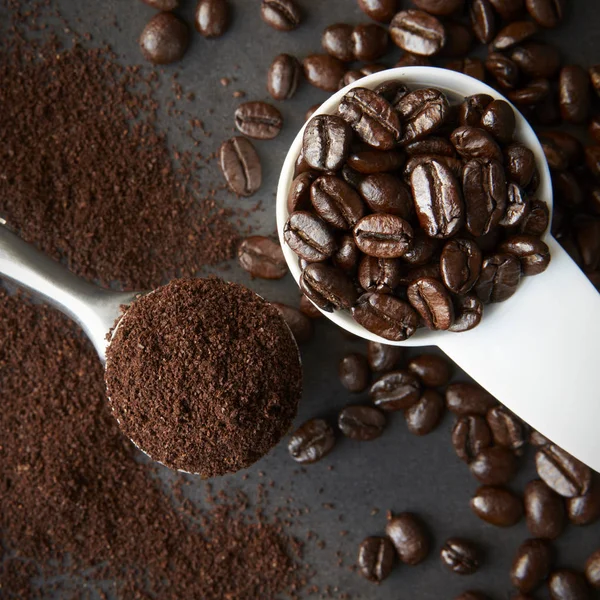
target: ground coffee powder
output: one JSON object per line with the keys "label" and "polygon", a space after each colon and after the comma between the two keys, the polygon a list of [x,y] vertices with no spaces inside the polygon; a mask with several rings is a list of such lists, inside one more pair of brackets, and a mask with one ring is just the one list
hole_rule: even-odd
{"label": "ground coffee powder", "polygon": [[107,352],[106,379],[110,404],[125,434],[153,458],[170,467],[211,477],[245,468],[267,453],[291,427],[301,393],[301,370],[299,354],[292,336],[278,310],[247,288],[215,278],[176,280],[137,300],[128,308],[117,329]]}

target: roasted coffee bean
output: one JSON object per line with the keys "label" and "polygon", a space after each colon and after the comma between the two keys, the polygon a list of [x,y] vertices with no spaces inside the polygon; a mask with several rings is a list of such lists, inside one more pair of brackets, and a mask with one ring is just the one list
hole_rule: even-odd
{"label": "roasted coffee bean", "polygon": [[414,374],[407,370],[399,370],[389,372],[382,376],[371,385],[369,393],[372,401],[377,407],[383,410],[388,411],[404,410],[415,404],[419,399],[421,395],[421,384],[418,378]]}
{"label": "roasted coffee bean", "polygon": [[[458,116],[460,124],[464,126],[469,126],[476,127],[480,126],[483,115],[486,109],[494,100],[492,97],[486,94],[478,94],[467,97],[461,104],[459,110]],[[452,146],[452,150],[454,151],[454,146]]]}
{"label": "roasted coffee bean", "polygon": [[464,415],[459,417],[456,421],[452,431],[452,444],[458,457],[465,462],[470,463],[484,450],[492,445],[492,434],[486,421],[481,415]]}
{"label": "roasted coffee bean", "polygon": [[539,449],[536,455],[536,468],[539,476],[548,486],[562,496],[569,498],[586,494],[591,484],[591,469],[559,447],[552,443]]}
{"label": "roasted coffee bean", "polygon": [[417,311],[428,328],[434,330],[447,330],[452,324],[454,320],[454,308],[451,298],[443,284],[435,279],[427,277],[422,277],[412,282],[407,290],[407,296],[410,303]]}
{"label": "roasted coffee bean", "polygon": [[568,157],[561,147],[557,144],[555,140],[551,138],[547,138],[541,134],[540,141],[546,159],[550,168],[557,171],[562,171],[568,168]]}
{"label": "roasted coffee bean", "polygon": [[332,256],[336,248],[335,240],[331,232],[326,223],[311,213],[306,211],[297,211],[291,214],[284,228],[284,238],[286,242],[295,253],[309,262],[318,262],[323,261]]}
{"label": "roasted coffee bean", "polygon": [[440,356],[432,354],[421,354],[411,359],[408,364],[408,369],[420,378],[424,385],[430,387],[439,387],[447,384],[452,374],[452,369],[448,360]]}
{"label": "roasted coffee bean", "polygon": [[353,307],[352,312],[354,319],[367,330],[391,341],[403,341],[414,334],[419,324],[418,315],[408,303],[393,296],[379,293],[367,293],[360,297],[357,304]]}
{"label": "roasted coffee bean", "polygon": [[321,39],[321,43],[323,48],[327,53],[344,62],[351,62],[355,59],[352,35],[354,29],[351,25],[344,23],[337,23],[329,26],[324,30]]}
{"label": "roasted coffee bean", "polygon": [[488,0],[472,0],[470,8],[470,20],[473,31],[478,40],[483,44],[488,44],[494,38],[495,32],[495,15],[492,6]]}
{"label": "roasted coffee bean", "polygon": [[536,236],[540,236],[544,234],[548,227],[550,218],[548,206],[545,202],[538,200],[532,200],[530,210],[521,223],[520,228],[521,233]]}
{"label": "roasted coffee bean", "polygon": [[430,14],[440,16],[447,16],[461,11],[464,6],[464,0],[414,0],[414,4],[420,9]]}
{"label": "roasted coffee bean", "polygon": [[195,13],[194,24],[197,31],[206,38],[216,38],[222,36],[226,31],[229,23],[228,6],[226,0],[199,0]]}
{"label": "roasted coffee bean", "polygon": [[241,104],[235,111],[235,122],[236,126],[240,132],[252,138],[264,140],[272,139],[279,134],[283,126],[283,118],[279,110],[272,105],[265,102],[258,101]]}
{"label": "roasted coffee bean", "polygon": [[314,463],[321,459],[330,452],[335,443],[335,435],[333,430],[327,422],[321,419],[313,419],[306,422],[293,433],[288,444],[288,449],[290,454],[294,460],[300,463]]}
{"label": "roasted coffee bean", "polygon": [[479,415],[485,417],[488,410],[497,404],[496,399],[483,388],[479,385],[465,382],[457,382],[449,385],[446,391],[446,404],[448,409],[452,412],[458,415]]}
{"label": "roasted coffee bean", "polygon": [[394,516],[390,511],[387,516],[386,534],[392,542],[401,561],[406,564],[414,566],[422,562],[426,558],[429,553],[430,546],[429,535],[420,519],[416,515],[409,513],[402,513]]}
{"label": "roasted coffee bean", "polygon": [[294,178],[303,173],[311,170],[311,166],[307,163],[305,159],[303,150],[301,150],[297,158],[295,163]]}
{"label": "roasted coffee bean", "polygon": [[431,136],[430,137],[410,143],[404,149],[409,156],[427,154],[444,155],[450,157],[454,157],[455,153],[453,145],[446,138]]}
{"label": "roasted coffee bean", "polygon": [[504,152],[505,160],[505,166],[509,179],[520,187],[524,189],[529,185],[536,169],[535,157],[532,151],[528,148],[519,143],[513,143],[506,147]]}
{"label": "roasted coffee bean", "polygon": [[393,107],[405,96],[410,92],[409,88],[403,83],[393,80],[389,80],[377,86],[374,91],[378,94],[385,98]]}
{"label": "roasted coffee bean", "polygon": [[585,495],[569,498],[566,503],[569,521],[576,525],[587,525],[597,521],[600,516],[600,486],[597,480],[593,480],[589,490]]}
{"label": "roasted coffee bean", "polygon": [[345,73],[339,86],[340,89],[357,81],[362,78],[377,72],[381,71],[386,70],[386,66],[376,63],[371,63],[364,66],[357,70],[352,70]]}
{"label": "roasted coffee bean", "polygon": [[351,36],[351,41],[355,60],[368,62],[376,60],[385,54],[388,46],[388,34],[387,29],[379,25],[371,23],[357,25],[353,30]]}
{"label": "roasted coffee bean", "polygon": [[303,152],[304,158],[308,165],[314,169],[326,171],[335,171],[341,168],[349,153],[353,135],[351,127],[340,117],[329,115],[318,115],[310,120],[305,129],[303,136]]}
{"label": "roasted coffee bean", "polygon": [[455,238],[445,244],[440,259],[440,268],[443,282],[449,290],[457,294],[465,294],[475,285],[480,273],[483,259],[481,251],[475,242],[469,239]]}
{"label": "roasted coffee bean", "polygon": [[355,304],[357,297],[357,292],[351,280],[340,270],[322,263],[310,263],[303,271],[300,280],[301,291],[320,308],[328,312],[334,310],[349,309]]}
{"label": "roasted coffee bean", "polygon": [[242,137],[234,137],[222,143],[219,152],[219,164],[229,189],[237,195],[246,197],[251,196],[258,191],[262,183],[262,172],[261,163],[254,147],[250,141]]}
{"label": "roasted coffee bean", "polygon": [[460,296],[454,299],[455,309],[455,319],[453,324],[448,330],[452,332],[461,332],[470,330],[479,325],[482,317],[483,309],[483,303],[474,295],[470,295]]}
{"label": "roasted coffee bean", "polygon": [[515,21],[510,23],[500,30],[490,45],[490,50],[495,52],[498,51],[506,51],[514,46],[523,42],[530,38],[537,33],[538,27],[536,23],[531,21]]}
{"label": "roasted coffee bean", "polygon": [[548,587],[550,594],[551,600],[588,600],[591,596],[591,592],[583,575],[576,571],[568,569],[560,569],[552,572],[548,579]]}
{"label": "roasted coffee bean", "polygon": [[446,40],[445,44],[440,53],[440,56],[453,57],[463,57],[469,53],[471,49],[473,41],[473,36],[468,26],[459,21],[446,21],[444,25]]}
{"label": "roasted coffee bean", "polygon": [[358,189],[360,185],[364,178],[364,175],[353,169],[346,163],[342,168],[341,172],[341,176],[343,180],[355,189]]}
{"label": "roasted coffee bean", "polygon": [[302,294],[300,298],[299,309],[302,313],[311,319],[317,319],[323,316],[316,306],[303,294]]}
{"label": "roasted coffee bean", "polygon": [[366,15],[375,20],[384,23],[389,23],[397,11],[397,0],[358,0],[358,4],[360,8]]}
{"label": "roasted coffee bean", "polygon": [[508,99],[520,106],[531,106],[539,104],[550,92],[550,85],[548,79],[538,79],[533,81],[532,81],[525,87],[516,90],[512,90],[507,93]]}
{"label": "roasted coffee bean", "polygon": [[515,525],[521,518],[523,514],[523,505],[521,499],[513,493],[507,489],[502,487],[482,486],[475,493],[470,502],[471,510],[481,519],[493,525],[501,527],[509,527]]}
{"label": "roasted coffee bean", "polygon": [[368,406],[348,406],[340,411],[338,418],[338,424],[339,428],[346,437],[361,441],[369,441],[377,438],[382,434],[386,424],[386,417],[384,413],[376,408]]}
{"label": "roasted coffee bean", "polygon": [[270,95],[277,100],[284,100],[292,98],[296,92],[300,77],[302,68],[298,60],[294,57],[288,54],[280,54],[272,62],[267,75],[267,88]]}
{"label": "roasted coffee bean", "polygon": [[446,540],[441,550],[440,555],[443,564],[451,571],[457,574],[464,575],[469,575],[475,573],[479,568],[481,564],[480,552],[477,546],[468,540],[453,537]]}
{"label": "roasted coffee bean", "polygon": [[479,80],[481,81],[485,81],[485,70],[483,62],[481,59],[474,57],[466,57],[468,58],[450,61],[446,63],[445,68],[459,72]]}
{"label": "roasted coffee bean", "polygon": [[529,437],[529,443],[535,447],[538,448],[551,443],[548,439],[536,430],[532,430]]}
{"label": "roasted coffee bean", "polygon": [[514,21],[520,16],[524,8],[524,0],[490,0],[490,1],[494,8],[501,18],[507,21]]}
{"label": "roasted coffee bean", "polygon": [[298,27],[301,21],[301,11],[293,0],[262,0],[261,5],[261,14],[263,21],[275,29],[282,31],[289,31]]}
{"label": "roasted coffee bean", "polygon": [[506,102],[502,100],[494,100],[488,105],[483,113],[481,120],[481,127],[491,134],[502,144],[509,144],[512,140],[516,124],[514,112],[510,105]]}
{"label": "roasted coffee bean", "polygon": [[143,30],[139,39],[139,43],[143,56],[153,64],[170,64],[179,60],[184,56],[189,44],[189,31],[187,25],[171,12],[162,12],[155,15],[147,24]]}
{"label": "roasted coffee bean", "polygon": [[471,472],[479,482],[488,485],[502,485],[507,483],[513,478],[516,473],[517,467],[517,460],[512,450],[499,446],[494,446],[483,449],[471,462],[470,467]]}
{"label": "roasted coffee bean", "polygon": [[409,158],[403,170],[403,174],[406,181],[410,182],[413,172],[417,166],[435,161],[445,166],[449,169],[456,179],[460,180],[462,173],[462,169],[463,165],[461,160],[454,157],[450,157],[442,155],[428,154],[419,154]]}
{"label": "roasted coffee bean", "polygon": [[288,195],[287,206],[289,214],[296,211],[310,209],[311,205],[310,194],[311,186],[317,175],[311,171],[307,171],[297,176],[292,183]]}
{"label": "roasted coffee bean", "polygon": [[524,492],[524,503],[527,527],[531,534],[536,537],[546,539],[555,539],[563,532],[565,525],[565,508],[563,499],[553,491],[541,480],[535,480],[528,483]]}
{"label": "roasted coffee bean", "polygon": [[339,83],[342,79],[346,71],[344,63],[338,59],[327,54],[311,54],[303,60],[303,68],[305,77],[310,84],[325,91],[332,92],[337,91],[339,87]]}
{"label": "roasted coffee bean", "polygon": [[585,575],[587,580],[590,585],[597,589],[600,589],[600,550],[596,550],[587,560],[585,564]]}
{"label": "roasted coffee bean", "polygon": [[312,182],[310,193],[312,205],[319,216],[329,224],[338,229],[346,230],[351,229],[364,216],[365,208],[359,195],[351,186],[341,179],[332,175],[324,175]]}
{"label": "roasted coffee bean", "polygon": [[550,262],[550,252],[548,246],[538,238],[533,236],[520,234],[508,238],[498,246],[498,251],[513,255],[520,260],[521,269],[522,275],[529,276],[536,275],[545,271]]}
{"label": "roasted coffee bean", "polygon": [[437,160],[432,160],[416,166],[411,175],[411,185],[417,216],[422,229],[431,237],[438,238],[447,238],[453,236],[461,227],[463,223],[463,199],[457,180],[449,168]]}
{"label": "roasted coffee bean", "polygon": [[496,80],[500,86],[506,89],[513,89],[517,86],[519,79],[519,70],[517,64],[508,57],[498,52],[495,52],[488,55],[484,63],[486,69]]}
{"label": "roasted coffee bean", "polygon": [[586,146],[585,151],[585,161],[587,166],[589,170],[596,178],[600,178],[600,146]]}
{"label": "roasted coffee bean", "polygon": [[485,258],[483,262],[480,277],[475,287],[475,291],[480,300],[485,303],[505,301],[513,295],[517,289],[521,273],[520,261],[512,255],[503,253],[498,253]]}
{"label": "roasted coffee bean", "polygon": [[521,543],[514,557],[510,573],[511,584],[521,592],[526,593],[531,592],[541,585],[542,582],[548,577],[552,564],[553,553],[551,545],[547,540],[539,539],[529,539]]}
{"label": "roasted coffee bean", "polygon": [[417,280],[423,278],[432,278],[441,282],[441,277],[439,265],[439,262],[435,260],[431,263],[419,266],[412,266],[402,272],[400,283],[401,286],[408,286]]}
{"label": "roasted coffee bean", "polygon": [[450,110],[447,98],[441,91],[430,88],[423,88],[411,92],[403,97],[394,107],[400,116],[404,129],[400,144],[407,145],[414,141],[422,139],[429,135],[443,125],[449,114]]}
{"label": "roasted coffee bean", "polygon": [[409,52],[405,52],[397,62],[396,61],[395,67],[418,66],[432,66],[431,60],[424,56],[420,56],[413,54]]}
{"label": "roasted coffee bean", "polygon": [[241,267],[253,276],[265,279],[280,279],[286,275],[288,271],[287,264],[284,257],[283,252],[279,243],[263,236],[251,236],[242,241],[238,248],[238,259]]}
{"label": "roasted coffee bean", "polygon": [[398,143],[401,133],[400,121],[398,115],[386,100],[369,89],[357,87],[351,90],[343,97],[338,110],[339,115],[350,124],[361,140],[377,150],[391,150]]}
{"label": "roasted coffee bean", "polygon": [[179,0],[143,0],[145,4],[146,4],[157,10],[162,11],[171,11],[176,9],[179,5]]}
{"label": "roasted coffee bean", "polygon": [[351,154],[348,158],[348,165],[353,169],[364,174],[372,174],[398,170],[404,164],[405,158],[402,153],[394,151],[387,151],[367,150]]}
{"label": "roasted coffee bean", "polygon": [[564,120],[573,123],[584,123],[589,117],[591,106],[590,79],[586,70],[577,65],[570,65],[562,68],[559,80],[559,96],[561,115]]}
{"label": "roasted coffee bean", "polygon": [[467,160],[481,158],[479,159],[495,160],[501,163],[503,160],[502,152],[497,143],[488,132],[478,128],[467,126],[461,126],[452,132],[450,139],[458,153]]}
{"label": "roasted coffee bean", "polygon": [[340,381],[347,390],[354,393],[358,393],[363,391],[369,386],[370,374],[369,367],[365,356],[358,353],[351,353],[342,358],[339,364],[338,373]]}
{"label": "roasted coffee bean", "polygon": [[411,250],[403,255],[402,260],[407,263],[414,266],[423,266],[431,262],[438,249],[439,245],[438,241],[428,236],[421,230],[416,230]]}
{"label": "roasted coffee bean", "polygon": [[368,176],[361,181],[358,188],[361,195],[366,203],[373,212],[380,212],[398,216],[406,220],[411,217],[413,210],[413,201],[410,189],[406,184],[393,174],[389,173],[377,173]]}
{"label": "roasted coffee bean", "polygon": [[488,410],[486,417],[487,422],[492,434],[495,445],[508,448],[516,453],[520,452],[527,442],[527,429],[523,422],[515,415],[503,406],[499,405]]}
{"label": "roasted coffee bean", "polygon": [[358,280],[363,290],[370,292],[379,292],[391,294],[399,284],[401,273],[401,264],[399,259],[380,258],[369,256],[364,256],[359,263],[358,274]]}
{"label": "roasted coffee bean", "polygon": [[367,344],[367,357],[368,363],[372,371],[378,372],[391,370],[398,366],[404,356],[405,351],[401,347],[369,341]]}
{"label": "roasted coffee bean", "polygon": [[526,0],[526,8],[530,16],[542,27],[551,28],[557,27],[563,18],[565,10],[565,0]]}
{"label": "roasted coffee bean", "polygon": [[407,52],[422,56],[430,56],[438,53],[443,47],[446,41],[444,26],[437,18],[420,10],[407,10],[397,13],[391,21],[389,33],[394,43],[399,47]]}
{"label": "roasted coffee bean", "polygon": [[560,68],[560,55],[557,48],[552,45],[534,41],[529,41],[511,49],[510,58],[522,73],[531,78],[536,79],[544,79],[553,78],[558,72]]}
{"label": "roasted coffee bean", "polygon": [[357,246],[365,254],[382,258],[397,258],[406,253],[411,247],[414,234],[412,228],[408,222],[400,217],[383,213],[375,213],[362,218],[354,227],[354,238]]}
{"label": "roasted coffee bean", "polygon": [[444,402],[443,398],[437,391],[430,389],[426,389],[417,402],[405,410],[404,414],[408,430],[413,434],[420,436],[427,435],[437,427],[441,420],[444,412]]}
{"label": "roasted coffee bean", "polygon": [[296,308],[280,303],[273,302],[272,304],[281,314],[297,342],[299,344],[307,343],[312,337],[314,332],[312,322],[309,318]]}
{"label": "roasted coffee bean", "polygon": [[369,536],[360,544],[357,564],[360,574],[368,580],[378,584],[389,576],[393,568],[396,557],[394,547],[390,540],[384,537]]}
{"label": "roasted coffee bean", "polygon": [[335,252],[332,257],[332,261],[335,266],[347,273],[354,273],[358,266],[361,254],[355,243],[353,235],[348,234],[343,236],[339,241],[337,250]]}

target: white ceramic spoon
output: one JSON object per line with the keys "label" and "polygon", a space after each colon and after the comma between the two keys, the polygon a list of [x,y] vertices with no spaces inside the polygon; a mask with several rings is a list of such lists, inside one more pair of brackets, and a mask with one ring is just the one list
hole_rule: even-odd
{"label": "white ceramic spoon", "polygon": [[[390,342],[370,332],[355,322],[347,311],[322,314],[354,335],[370,340],[394,345],[413,346],[437,345],[465,371],[504,404],[541,433],[594,469],[600,472],[600,298],[600,294],[548,231],[543,238],[550,249],[552,258],[548,269],[540,275],[523,278],[516,293],[505,302],[486,306],[480,326],[462,333],[421,330],[404,342]],[[317,110],[315,114],[335,113],[342,97],[353,87],[374,88],[385,81],[394,80],[405,83],[411,88],[434,87],[444,91],[452,102],[462,101],[466,96],[483,93],[499,99],[507,100],[492,88],[473,78],[448,70],[429,67],[406,67],[379,72],[364,78],[336,93]],[[304,127],[293,142],[283,166],[277,192],[277,226],[282,247],[290,270],[297,282],[301,274],[297,257],[283,240],[283,228],[288,218],[287,199],[296,161],[301,149]],[[550,175],[543,151],[534,131],[515,107],[516,125],[515,137],[534,152],[541,178],[537,196],[552,208],[552,189]]]}

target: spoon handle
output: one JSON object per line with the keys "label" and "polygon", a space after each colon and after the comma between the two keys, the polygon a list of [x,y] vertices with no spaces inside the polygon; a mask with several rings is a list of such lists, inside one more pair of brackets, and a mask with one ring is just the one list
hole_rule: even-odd
{"label": "spoon handle", "polygon": [[600,295],[569,256],[551,236],[546,237],[553,259],[544,273],[535,277],[535,285],[524,286],[517,291],[515,301],[495,306],[499,314],[484,316],[480,325],[471,331],[440,337],[439,345],[454,361],[501,402],[545,436],[594,469],[600,472]]}
{"label": "spoon handle", "polygon": [[121,305],[130,303],[137,293],[120,293],[102,289],[79,278],[63,266],[24,241],[5,227],[0,219],[0,277],[10,280],[19,286],[26,288],[36,296],[57,308],[79,324],[87,334],[103,361],[107,343],[105,337],[119,315]]}

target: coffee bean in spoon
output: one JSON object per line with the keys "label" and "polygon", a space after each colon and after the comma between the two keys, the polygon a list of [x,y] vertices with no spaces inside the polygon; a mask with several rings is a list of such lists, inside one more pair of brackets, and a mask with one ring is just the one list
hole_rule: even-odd
{"label": "coffee bean in spoon", "polygon": [[402,270],[402,264],[399,259],[389,258],[380,258],[369,256],[364,256],[359,263],[358,274],[358,280],[363,290],[370,292],[378,292],[391,294],[400,283],[400,279]]}
{"label": "coffee bean in spoon", "polygon": [[241,133],[255,139],[266,140],[272,139],[279,134],[283,126],[283,118],[279,110],[272,105],[265,102],[258,101],[242,103],[236,110],[234,116],[236,126]]}
{"label": "coffee bean in spoon", "polygon": [[361,296],[356,304],[352,309],[352,314],[355,320],[369,331],[391,341],[403,341],[414,334],[419,324],[419,316],[410,304],[394,296],[387,294],[369,292]]}
{"label": "coffee bean in spoon", "polygon": [[296,211],[291,214],[284,228],[284,240],[297,255],[310,262],[318,262],[323,261],[332,256],[336,248],[336,244],[335,239],[329,227],[322,219],[307,211]]}
{"label": "coffee bean in spoon", "polygon": [[139,42],[142,53],[147,60],[154,64],[166,65],[181,60],[186,51],[189,43],[189,31],[187,25],[170,12],[161,12],[153,17],[148,23],[142,32]]}
{"label": "coffee bean in spoon", "polygon": [[338,116],[326,115],[319,115],[310,120],[305,129],[303,136],[303,155],[309,166],[320,171],[335,171],[341,168],[350,152],[350,147],[353,135],[350,125]]}
{"label": "coffee bean in spoon", "polygon": [[480,300],[485,303],[505,301],[515,293],[518,285],[521,274],[521,269],[519,260],[512,255],[504,253],[499,253],[490,256],[484,259],[480,276],[478,281],[475,287],[475,291]]}
{"label": "coffee bean in spoon", "polygon": [[357,298],[357,291],[351,279],[345,275],[343,271],[329,265],[320,263],[312,263],[305,266],[300,279],[300,287],[304,294],[321,309],[330,312],[335,309],[349,309],[355,305]]}
{"label": "coffee bean in spoon", "polygon": [[460,416],[455,423],[452,432],[452,444],[457,455],[460,459],[469,464],[484,450],[492,445],[493,441],[492,434],[486,421],[482,416],[473,414]]}
{"label": "coffee bean in spoon", "polygon": [[485,486],[481,486],[475,493],[470,502],[471,507],[474,513],[481,519],[493,525],[500,527],[509,527],[515,525],[521,518],[523,514],[523,505],[521,499],[511,491],[503,487]]}
{"label": "coffee bean in spoon", "polygon": [[362,218],[354,227],[354,237],[356,244],[361,251],[367,255],[382,258],[396,258],[402,256],[411,248],[414,234],[411,225],[405,220],[395,215],[380,213],[375,213]]}
{"label": "coffee bean in spoon", "polygon": [[444,93],[436,89],[430,88],[422,88],[404,95],[394,106],[401,118],[403,125],[403,132],[401,140],[401,145],[407,145],[415,141],[422,139],[431,134],[442,126],[448,117],[450,110],[448,101]]}
{"label": "coffee bean in spoon", "polygon": [[336,229],[347,230],[352,229],[365,213],[365,207],[358,193],[348,184],[344,180],[332,175],[324,175],[313,181],[310,190],[311,203],[316,212],[323,220]]}
{"label": "coffee bean in spoon", "polygon": [[526,276],[536,275],[545,271],[550,262],[550,252],[546,243],[534,236],[520,234],[518,235],[509,237],[498,246],[498,250],[512,255],[519,259],[521,267],[522,274]]}
{"label": "coffee bean in spoon", "polygon": [[400,178],[391,173],[376,173],[366,177],[359,182],[358,189],[362,197],[370,209],[374,212],[385,213],[398,216],[406,220],[411,218],[413,211],[413,200],[410,189]]}

